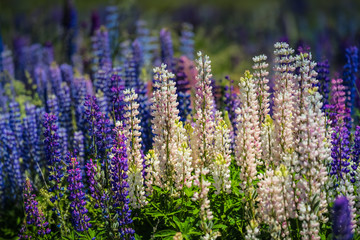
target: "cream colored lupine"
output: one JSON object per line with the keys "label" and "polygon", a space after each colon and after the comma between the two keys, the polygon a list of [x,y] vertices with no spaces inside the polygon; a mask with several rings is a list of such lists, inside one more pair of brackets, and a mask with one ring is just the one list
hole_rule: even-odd
{"label": "cream colored lupine", "polygon": [[192,148],[198,151],[194,151],[197,155],[193,157],[203,166],[207,167],[211,164],[213,156],[211,156],[213,150],[214,128],[215,130],[214,121],[214,98],[212,93],[211,80],[212,75],[211,72],[211,62],[208,56],[203,57],[201,51],[198,54],[198,59],[196,60],[198,73],[197,77],[196,92],[195,109],[196,113],[195,114],[194,135],[197,140]]}
{"label": "cream colored lupine", "polygon": [[266,169],[270,169],[275,170],[274,157],[273,148],[275,136],[274,135],[274,126],[273,121],[270,115],[266,115],[264,123],[262,125],[261,135],[262,155],[262,159],[265,164],[266,168]]}
{"label": "cream colored lupine", "polygon": [[179,114],[175,83],[172,79],[174,78],[174,74],[166,70],[166,65],[162,63],[161,67],[154,68],[154,81],[155,79],[154,87],[155,89],[152,100],[152,107],[151,105],[153,119],[152,120],[154,148],[155,155],[159,162],[159,173],[162,187],[169,188],[174,184],[174,166],[176,162],[177,147],[174,140],[175,134],[175,121],[179,120],[178,112]]}
{"label": "cream colored lupine", "polygon": [[266,171],[266,175],[261,174],[257,189],[259,205],[258,206],[262,222],[269,226],[269,231],[271,235],[272,239],[278,240],[282,239],[281,235],[282,231],[282,223],[286,222],[284,208],[284,202],[282,201],[281,186],[281,182],[282,178],[281,174],[276,175],[274,170],[270,169]]}
{"label": "cream colored lupine", "polygon": [[139,208],[147,204],[146,197],[145,198],[144,180],[142,176],[143,165],[142,164],[143,161],[141,153],[141,131],[140,133],[141,128],[139,124],[140,120],[137,117],[139,113],[138,109],[139,105],[137,102],[138,95],[136,94],[134,89],[128,89],[123,92],[125,96],[124,101],[126,104],[124,108],[125,112],[124,116],[125,120],[125,135],[127,139],[126,143],[127,147],[128,164],[129,166],[128,175],[129,193],[130,203],[133,208]]}
{"label": "cream colored lupine", "polygon": [[197,82],[196,86],[195,115],[195,122],[193,127],[194,131],[192,133],[192,142],[193,155],[195,162],[195,166],[194,185],[199,188],[199,192],[195,192],[192,199],[195,201],[199,201],[200,207],[201,228],[204,232],[206,236],[211,236],[212,231],[211,228],[212,213],[210,209],[210,202],[207,195],[209,190],[210,182],[206,180],[206,177],[209,172],[209,168],[213,160],[213,151],[214,129],[215,129],[214,122],[214,100],[211,88],[211,63],[208,56],[203,57],[201,52],[198,52],[198,59],[196,60],[198,73],[196,78]]}
{"label": "cream colored lupine", "polygon": [[145,170],[147,174],[146,173],[145,179],[146,191],[148,195],[151,195],[153,191],[153,185],[160,187],[162,187],[162,185],[160,177],[160,172],[159,161],[156,155],[155,154],[154,150],[149,150],[149,151],[145,157],[145,163],[147,167]]}
{"label": "cream colored lupine", "polygon": [[295,69],[294,58],[292,55],[294,51],[287,43],[281,42],[283,43],[276,43],[274,52],[275,56],[275,62],[276,64],[274,68],[275,72],[274,100],[273,116],[275,128],[276,142],[274,145],[274,152],[276,156],[274,160],[275,165],[278,166],[282,163],[288,167],[291,165],[292,158],[291,154],[293,150],[294,130],[294,121],[293,117],[294,107],[294,99],[296,92],[295,82],[296,78],[293,73]]}
{"label": "cream colored lupine", "polygon": [[260,134],[258,114],[258,103],[256,97],[256,88],[253,77],[249,71],[245,71],[245,77],[240,78],[240,84],[239,82],[241,107],[236,110],[237,116],[236,123],[237,121],[237,134],[235,140],[235,153],[237,165],[241,168],[240,175],[241,185],[240,183],[240,188],[243,193],[246,200],[245,211],[251,212],[248,215],[250,223],[251,223],[248,227],[248,235],[244,238],[249,239],[256,239],[255,235],[259,232],[257,222],[257,214],[255,206],[255,197],[254,199],[255,188],[254,183],[257,179],[257,166],[261,157],[261,149]]}
{"label": "cream colored lupine", "polygon": [[214,185],[216,189],[215,194],[219,194],[222,192],[231,193],[230,166],[231,162],[230,137],[230,130],[227,126],[221,115],[221,112],[217,111],[215,117],[215,121],[214,144],[214,153],[215,161],[211,164],[212,175],[214,179]]}
{"label": "cream colored lupine", "polygon": [[269,81],[268,77],[269,73],[267,69],[268,68],[267,57],[266,55],[261,55],[253,57],[254,66],[253,64],[253,68],[254,72],[253,74],[254,80],[256,87],[257,91],[256,92],[259,109],[259,126],[261,131],[262,129],[262,124],[264,123],[265,119],[268,114],[270,110],[270,103],[269,99],[270,95],[269,91],[270,87],[268,85]]}
{"label": "cream colored lupine", "polygon": [[183,189],[185,186],[189,188],[192,186],[193,179],[192,174],[193,171],[191,149],[188,144],[188,140],[185,128],[183,127],[183,123],[180,121],[176,121],[175,126],[176,126],[175,135],[175,139],[176,145],[178,149],[177,154],[176,153],[177,159],[175,165],[175,187],[178,192],[183,192]]}
{"label": "cream colored lupine", "polygon": [[299,116],[300,120],[298,136],[300,139],[297,151],[299,155],[300,170],[299,174],[302,176],[297,183],[297,194],[299,197],[298,212],[299,210],[299,218],[302,224],[302,232],[301,230],[302,239],[320,239],[319,230],[320,232],[320,223],[324,222],[327,220],[324,216],[327,211],[326,187],[327,181],[327,171],[323,163],[325,159],[330,158],[330,150],[327,145],[325,137],[326,130],[324,125],[322,124],[324,120],[324,114],[321,110],[322,105],[321,100],[322,98],[316,87],[307,89],[308,95],[303,104],[304,109],[306,109],[303,114]]}

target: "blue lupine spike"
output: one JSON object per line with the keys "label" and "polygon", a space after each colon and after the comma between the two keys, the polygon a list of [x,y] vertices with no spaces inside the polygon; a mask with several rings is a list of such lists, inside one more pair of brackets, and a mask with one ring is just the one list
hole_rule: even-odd
{"label": "blue lupine spike", "polygon": [[190,89],[190,84],[184,71],[184,62],[182,58],[180,58],[177,65],[175,81],[176,81],[176,89],[178,94],[178,98],[179,106],[178,104],[180,120],[184,122],[185,122],[188,115],[191,114],[191,96],[189,91]]}
{"label": "blue lupine spike", "polygon": [[58,98],[54,95],[51,95],[47,101],[47,110],[46,112],[55,114],[55,116],[57,117],[57,121],[60,114],[60,110],[58,102]]}
{"label": "blue lupine spike", "polygon": [[68,142],[68,137],[67,132],[65,128],[60,127],[58,130],[59,141],[60,151],[61,155],[64,156],[66,155],[69,149]]}
{"label": "blue lupine spike", "polygon": [[167,69],[170,71],[174,71],[175,66],[174,55],[173,45],[170,31],[166,29],[162,29],[160,32],[161,53],[161,61],[167,65]]}
{"label": "blue lupine spike", "polygon": [[343,76],[344,84],[347,88],[347,102],[346,100],[347,105],[351,110],[351,115],[353,116],[355,112],[355,108],[356,88],[355,90],[356,85],[357,75],[359,64],[358,48],[354,46],[346,49],[346,59],[347,61],[343,69]]}
{"label": "blue lupine spike", "polygon": [[349,202],[345,196],[338,196],[334,203],[333,210],[333,224],[332,222],[333,239],[336,240],[349,240],[353,239],[352,227],[351,218],[351,214]]}
{"label": "blue lupine spike", "polygon": [[95,34],[96,30],[98,30],[99,29],[101,24],[100,21],[100,17],[97,11],[95,9],[93,12],[92,10],[91,19],[90,36],[93,36]]}
{"label": "blue lupine spike", "polygon": [[47,93],[49,92],[47,88],[48,88],[48,82],[47,67],[39,66],[37,66],[34,71],[34,78],[36,85],[36,89],[39,96],[39,97],[43,103],[46,103],[48,97]]}
{"label": "blue lupine spike", "polygon": [[329,103],[329,99],[330,87],[331,81],[329,75],[329,65],[328,60],[324,60],[324,61],[318,63],[317,66],[317,71],[318,73],[317,78],[319,82],[319,92],[322,94],[324,103],[323,103],[322,107],[324,110]]}
{"label": "blue lupine spike", "polygon": [[123,128],[120,123],[120,125],[116,126],[113,131],[115,136],[114,142],[112,147],[110,156],[109,156],[111,164],[110,170],[111,176],[111,186],[114,193],[113,198],[114,202],[113,206],[115,209],[118,216],[119,230],[120,238],[125,239],[135,239],[134,236],[135,231],[129,226],[132,222],[131,215],[131,210],[129,207],[129,200],[128,196],[129,192],[128,190],[129,186],[126,180],[128,176],[127,174],[128,168],[128,161],[126,151],[126,138],[123,133]]}
{"label": "blue lupine spike", "polygon": [[43,47],[43,62],[46,66],[50,66],[53,61],[54,63],[54,50],[53,46],[50,42],[46,42],[44,46]]}
{"label": "blue lupine spike", "polygon": [[116,121],[123,121],[123,110],[124,106],[123,99],[123,93],[122,93],[125,88],[125,84],[121,77],[120,72],[115,70],[112,75],[111,78],[111,90],[110,88],[111,94],[111,101],[109,105],[111,109],[111,115],[115,124]]}
{"label": "blue lupine spike", "polygon": [[114,52],[118,47],[119,37],[119,11],[117,6],[107,6],[106,9],[106,17],[105,21],[106,27],[108,30],[109,46],[111,50],[112,48]]}
{"label": "blue lupine spike", "polygon": [[[62,82],[62,78],[60,69],[56,63],[54,61],[50,67],[49,74],[50,72],[50,76],[51,90],[54,95],[58,96],[59,92],[61,88]],[[49,88],[48,90],[50,90]]]}
{"label": "blue lupine spike", "polygon": [[76,131],[74,134],[74,138],[73,143],[75,150],[76,148],[77,156],[78,156],[77,158],[79,162],[80,168],[81,168],[83,172],[83,177],[85,173],[84,171],[85,169],[85,155],[84,138],[84,134],[80,131]]}
{"label": "blue lupine spike", "polygon": [[180,40],[180,50],[181,54],[187,57],[188,59],[193,60],[194,60],[194,36],[193,27],[192,25],[188,23],[184,23],[182,26],[182,28]]}
{"label": "blue lupine spike", "polygon": [[[0,160],[0,209],[3,209],[5,198],[5,183],[4,179],[5,180],[4,176],[3,172],[4,173],[3,163]],[[2,156],[0,152],[0,156],[2,159]],[[1,143],[1,138],[0,141]],[[1,148],[0,150],[1,152]]]}
{"label": "blue lupine spike", "polygon": [[69,138],[70,143],[72,140],[73,132],[73,128],[71,110],[71,101],[70,90],[67,84],[63,83],[59,92],[59,99],[62,99],[59,103],[59,119],[60,127],[65,129],[66,130],[66,134]]}
{"label": "blue lupine spike", "polygon": [[65,158],[65,162],[67,163],[67,174],[68,172],[67,180],[69,184],[67,189],[69,190],[69,195],[68,199],[70,200],[71,218],[72,223],[76,231],[82,232],[87,230],[91,225],[89,222],[90,218],[88,216],[87,212],[85,194],[83,191],[84,186],[82,182],[82,176],[81,171],[79,167],[79,163],[77,160],[75,155],[68,153]]}

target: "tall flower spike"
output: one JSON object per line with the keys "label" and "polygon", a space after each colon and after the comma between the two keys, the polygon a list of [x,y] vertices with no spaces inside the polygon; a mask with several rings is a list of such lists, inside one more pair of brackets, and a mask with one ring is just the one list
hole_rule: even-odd
{"label": "tall flower spike", "polygon": [[295,77],[293,73],[295,69],[294,62],[294,58],[292,55],[294,51],[287,43],[281,42],[283,43],[276,43],[274,53],[276,56],[275,61],[276,65],[274,69],[275,71],[275,76],[273,117],[274,121],[276,137],[276,145],[278,149],[274,151],[277,155],[274,162],[277,167],[282,163],[289,166],[290,162],[289,152],[291,152],[293,148],[293,135],[294,125],[293,120],[295,85]]}
{"label": "tall flower spike", "polygon": [[199,192],[195,192],[192,199],[195,201],[199,201],[200,207],[200,211],[201,227],[205,234],[205,237],[210,237],[210,234],[217,234],[212,232],[210,223],[213,218],[212,212],[210,208],[210,203],[208,196],[209,187],[211,183],[205,179],[209,172],[209,168],[213,160],[213,145],[215,124],[214,121],[214,99],[211,84],[211,62],[206,54],[203,58],[202,52],[198,52],[197,66],[198,74],[196,78],[197,79],[195,107],[196,114],[195,117],[196,121],[194,124],[194,131],[192,134],[192,147],[195,165],[194,185],[199,188]]}
{"label": "tall flower spike", "polygon": [[270,109],[270,103],[269,99],[270,95],[269,91],[270,87],[268,85],[269,81],[268,77],[269,73],[267,69],[268,68],[267,57],[266,55],[260,55],[253,58],[254,63],[253,67],[254,71],[253,78],[254,76],[254,82],[256,86],[257,90],[256,93],[259,109],[259,124],[260,129],[262,128],[262,124],[264,123],[266,115],[269,113]]}
{"label": "tall flower spike", "polygon": [[[254,181],[256,181],[257,170],[256,168],[259,164],[259,160],[261,156],[261,144],[258,113],[259,108],[256,96],[256,88],[253,77],[249,71],[245,71],[245,77],[240,78],[240,84],[239,82],[241,107],[237,109],[237,131],[235,142],[235,152],[237,165],[241,168],[240,178],[241,182],[240,188],[244,193],[249,205],[244,208],[248,211],[251,211],[252,216],[246,216],[250,222],[256,222],[257,215],[255,207],[254,197],[252,195],[254,191]],[[256,236],[259,230],[255,224],[251,224],[249,225],[246,239],[256,239]]]}
{"label": "tall flower spike", "polygon": [[197,167],[207,167],[211,164],[212,158],[213,147],[214,131],[215,126],[214,121],[214,99],[212,91],[211,82],[211,62],[206,54],[203,58],[202,52],[198,52],[197,66],[198,74],[196,78],[197,80],[196,90],[195,111],[196,112],[195,117],[196,120],[194,128],[194,135],[197,139],[194,146],[192,146],[194,160],[197,161]]}
{"label": "tall flower spike", "polygon": [[173,80],[174,75],[167,70],[165,64],[161,64],[161,68],[154,68],[154,76],[155,82],[154,86],[156,89],[154,93],[151,106],[153,119],[152,119],[154,138],[153,137],[154,145],[154,151],[159,161],[159,172],[162,186],[167,187],[174,183],[174,178],[173,171],[176,158],[176,151],[177,151],[174,139],[175,125],[175,121],[179,119],[177,105],[178,107],[175,83]]}
{"label": "tall flower spike", "polygon": [[115,127],[113,131],[115,135],[114,143],[111,149],[110,158],[110,176],[111,187],[113,194],[113,208],[115,209],[117,218],[117,223],[113,228],[114,231],[118,231],[120,239],[135,239],[134,236],[135,231],[128,226],[132,223],[131,215],[131,211],[129,207],[129,203],[130,199],[128,198],[129,190],[129,185],[127,181],[128,177],[127,173],[128,171],[128,161],[126,151],[126,140],[121,122],[117,122]]}
{"label": "tall flower spike", "polygon": [[72,218],[72,223],[76,231],[82,232],[87,230],[91,225],[89,222],[90,219],[87,214],[88,210],[86,209],[86,205],[85,194],[83,191],[84,186],[82,180],[81,171],[79,167],[79,163],[75,157],[68,153],[66,157],[67,167],[67,174],[68,172],[67,180],[69,184],[68,187],[69,193],[70,207]]}
{"label": "tall flower spike", "polygon": [[[29,236],[33,235],[38,235],[43,236],[50,233],[51,231],[49,227],[48,226],[49,224],[44,216],[44,215],[40,208],[39,210],[38,203],[36,200],[36,195],[32,193],[33,189],[32,187],[29,179],[26,179],[24,190],[24,194],[23,195],[24,199],[25,215],[25,219],[24,224],[21,230],[19,235],[19,239],[29,239]],[[37,232],[32,234],[31,229],[32,228],[27,228],[30,226],[34,226]]]}
{"label": "tall flower spike", "polygon": [[348,199],[344,196],[340,196],[335,200],[333,210],[333,226],[332,228],[333,232],[334,240],[349,240],[353,239],[352,225],[351,220],[351,214]]}
{"label": "tall flower spike", "polygon": [[178,191],[182,194],[185,186],[189,188],[192,186],[193,180],[192,173],[193,169],[192,162],[191,149],[188,144],[187,134],[182,122],[177,120],[176,124],[175,139],[178,150],[176,156],[177,154],[177,160],[175,164],[175,186]]}
{"label": "tall flower spike", "polygon": [[143,206],[147,203],[145,196],[144,184],[144,180],[142,176],[143,164],[142,166],[143,160],[141,152],[141,128],[139,124],[140,120],[138,118],[139,111],[138,110],[139,104],[137,103],[137,99],[138,95],[136,94],[134,89],[128,89],[124,91],[125,98],[124,99],[126,105],[124,109],[126,111],[124,116],[125,120],[125,131],[124,131],[127,142],[126,141],[128,160],[129,170],[128,175],[130,204],[135,208],[139,208]]}
{"label": "tall flower spike", "polygon": [[231,154],[230,145],[231,141],[230,136],[230,130],[221,116],[221,112],[217,111],[215,117],[215,125],[216,125],[214,133],[214,154],[215,160],[212,164],[211,168],[214,181],[214,185],[216,189],[215,194],[220,194],[221,192],[230,194],[231,190],[230,170],[231,158]]}

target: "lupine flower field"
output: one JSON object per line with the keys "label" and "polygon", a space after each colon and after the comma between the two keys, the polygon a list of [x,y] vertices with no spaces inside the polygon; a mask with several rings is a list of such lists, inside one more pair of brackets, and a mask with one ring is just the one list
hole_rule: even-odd
{"label": "lupine flower field", "polygon": [[95,11],[91,14],[90,33],[84,34],[76,28],[77,11],[70,1],[65,1],[62,46],[59,52],[53,42],[25,44],[21,38],[15,39],[12,47],[0,39],[0,239],[86,239],[90,240],[111,239],[172,239],[176,240],[205,239],[236,239],[343,240],[360,239],[360,101],[359,54],[357,46],[348,46],[342,54],[347,63],[341,68],[327,59],[315,56],[305,43],[299,47],[284,39],[268,45],[266,55],[259,49],[256,55],[245,60],[250,67],[242,73],[240,79],[234,79],[231,72],[221,81],[214,76],[212,58],[207,49],[197,49],[195,45],[196,32],[192,24],[183,22],[176,36],[169,26],[151,30],[146,21],[139,19],[133,23],[135,35],[124,35],[119,29],[119,9],[115,6],[107,6],[104,17]]}

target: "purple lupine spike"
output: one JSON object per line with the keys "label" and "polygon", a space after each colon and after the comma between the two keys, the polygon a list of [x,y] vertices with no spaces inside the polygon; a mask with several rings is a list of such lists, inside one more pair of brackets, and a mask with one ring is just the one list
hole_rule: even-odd
{"label": "purple lupine spike", "polygon": [[[48,162],[49,178],[51,185],[49,189],[50,192],[57,192],[61,190],[61,186],[60,186],[63,176],[64,176],[62,163],[61,162],[61,158],[59,141],[60,141],[58,133],[57,118],[55,115],[45,113],[44,116],[43,122],[44,134],[43,132],[44,138],[45,150],[46,154],[46,158]],[[49,199],[53,202],[56,200],[54,196],[53,198]],[[60,198],[63,194],[59,194]]]}
{"label": "purple lupine spike", "polygon": [[359,166],[360,148],[360,126],[356,126],[356,128],[354,134],[354,143],[352,147],[352,151],[351,156],[352,154],[351,174],[350,172],[351,178],[351,182],[355,183],[356,179],[357,170]]}
{"label": "purple lupine spike", "polygon": [[46,102],[47,100],[47,91],[48,93],[47,86],[48,82],[47,81],[48,77],[47,72],[45,67],[41,66],[37,66],[34,71],[34,78],[36,85],[36,89],[40,99],[43,101],[41,102]]}
{"label": "purple lupine spike", "polygon": [[180,50],[181,54],[185,56],[189,59],[192,60],[194,60],[194,36],[193,27],[192,25],[188,23],[184,23],[182,26],[181,36],[180,41]]}
{"label": "purple lupine spike", "polygon": [[135,239],[134,236],[135,231],[129,226],[132,222],[131,215],[131,211],[129,205],[128,190],[129,186],[126,179],[128,178],[127,172],[128,170],[128,163],[126,151],[126,139],[123,133],[123,128],[119,121],[113,131],[115,135],[114,143],[109,156],[110,160],[110,176],[111,188],[114,193],[113,197],[114,203],[113,207],[115,208],[118,216],[117,220],[119,224],[119,230],[120,238],[129,239]]}
{"label": "purple lupine spike", "polygon": [[123,102],[123,95],[122,93],[125,87],[122,79],[119,72],[114,72],[111,77],[111,95],[112,93],[111,100],[111,105],[110,103],[111,109],[111,114],[114,122],[123,120],[123,107],[124,109]]}
{"label": "purple lupine spike", "polygon": [[[3,209],[3,205],[5,200],[5,180],[4,173],[3,164],[0,160],[0,209]],[[2,157],[1,153],[0,156],[1,157]],[[1,139],[0,141],[1,143]],[[1,148],[0,150],[1,152]]]}
{"label": "purple lupine spike", "polygon": [[319,92],[322,94],[324,102],[322,107],[324,110],[329,103],[330,84],[330,80],[329,73],[330,75],[329,69],[329,65],[328,60],[324,60],[324,61],[318,63],[317,66],[317,70],[318,74],[317,78],[319,81]]}
{"label": "purple lupine spike", "polygon": [[73,128],[71,112],[71,101],[70,90],[67,84],[63,83],[59,92],[58,100],[59,99],[60,99],[59,104],[59,114],[60,112],[59,119],[59,123],[61,128],[64,128],[70,142],[72,141],[73,132]]}
{"label": "purple lupine spike", "polygon": [[62,25],[64,29],[64,46],[66,54],[67,61],[72,61],[73,56],[76,52],[76,41],[75,43],[77,32],[77,11],[74,5],[72,0],[66,0],[64,6]]}
{"label": "purple lupine spike", "polygon": [[[50,233],[51,231],[49,227],[49,223],[47,222],[41,209],[39,209],[38,204],[36,200],[36,195],[32,193],[33,191],[30,180],[26,179],[23,196],[24,202],[25,211],[25,215],[26,217],[25,222],[21,230],[19,235],[19,239],[30,239],[27,237],[32,235],[32,233],[28,227],[29,226],[34,226],[36,230],[36,235],[43,236]],[[29,231],[26,230],[29,229]]]}
{"label": "purple lupine spike", "polygon": [[172,40],[170,31],[166,29],[162,29],[160,32],[161,53],[161,61],[167,65],[167,69],[172,72],[174,69],[175,62],[174,61],[174,53]]}
{"label": "purple lupine spike", "polygon": [[79,163],[76,158],[77,157],[70,155],[72,154],[67,154],[65,160],[67,163],[67,174],[68,172],[67,180],[69,184],[68,187],[69,192],[70,208],[71,213],[72,217],[72,223],[76,231],[82,232],[87,230],[91,225],[89,222],[90,218],[88,216],[88,211],[86,207],[85,193],[83,191],[84,186],[82,182],[82,177],[81,170],[79,167]]}
{"label": "purple lupine spike", "polygon": [[326,110],[327,108],[329,112],[329,117],[331,121],[331,125],[333,126],[337,124],[341,124],[346,120],[344,119],[350,116],[350,110],[346,105],[346,94],[345,90],[346,90],[345,86],[343,84],[343,80],[341,79],[332,79],[331,84],[332,82],[331,91],[331,100],[330,104],[326,106]]}
{"label": "purple lupine spike", "polygon": [[[96,164],[90,159],[88,163],[86,165],[86,174],[89,186],[90,194],[94,202],[94,208],[97,209],[100,207],[105,210],[105,204],[109,199],[108,197],[103,190],[103,189],[99,188],[98,180],[100,179],[100,174]],[[105,216],[106,219],[109,216]]]}
{"label": "purple lupine spike", "polygon": [[47,42],[44,44],[43,51],[43,61],[46,66],[50,66],[53,61],[54,63],[54,49],[52,44],[50,43],[52,42]]}
{"label": "purple lupine spike", "polygon": [[189,92],[190,86],[190,84],[186,75],[184,71],[184,62],[183,58],[179,58],[178,61],[176,72],[176,79],[175,77],[176,83],[176,89],[178,94],[178,98],[179,106],[178,104],[180,120],[184,122],[185,122],[188,115],[191,114],[191,96]]}
{"label": "purple lupine spike", "polygon": [[105,152],[109,145],[111,139],[111,135],[110,122],[100,110],[99,106],[97,105],[97,101],[96,97],[87,96],[84,104],[85,108],[85,114],[89,128],[89,132],[92,139],[91,148],[92,153],[96,158],[102,159],[102,163],[104,166],[104,158]]}
{"label": "purple lupine spike", "polygon": [[351,110],[351,114],[352,116],[355,112],[355,105],[356,101],[355,100],[359,98],[356,95],[356,87],[357,75],[359,64],[359,57],[358,48],[354,46],[346,49],[346,59],[347,61],[343,69],[343,75],[344,85],[347,89],[346,94],[346,103],[347,107]]}
{"label": "purple lupine spike", "polygon": [[84,172],[85,166],[85,161],[84,163],[85,158],[85,154],[84,139],[84,134],[80,131],[76,131],[74,134],[74,138],[73,143],[74,147],[76,150],[78,156],[77,158],[79,162],[80,167]]}
{"label": "purple lupine spike", "polygon": [[15,76],[15,70],[13,58],[13,54],[12,53],[9,49],[5,48],[0,54],[0,60],[2,63],[2,71],[7,73],[9,75],[5,77],[9,78],[7,77],[14,78]]}
{"label": "purple lupine spike", "polygon": [[54,93],[57,97],[61,88],[62,80],[61,72],[59,67],[55,62],[53,63],[52,63],[49,70],[50,76],[50,81],[52,88],[51,88],[53,95]]}
{"label": "purple lupine spike", "polygon": [[23,141],[24,141],[22,154],[23,160],[23,169],[26,170],[30,170],[34,169],[39,173],[40,169],[38,168],[39,164],[39,160],[36,156],[36,151],[35,147],[38,143],[38,139],[35,114],[35,106],[27,104],[25,107],[26,109],[27,115],[23,119],[24,126],[23,129]]}
{"label": "purple lupine spike", "polygon": [[344,196],[340,196],[335,200],[333,208],[333,224],[332,222],[333,238],[335,240],[349,240],[353,239],[352,227],[351,218],[351,212],[348,199]]}
{"label": "purple lupine spike", "polygon": [[345,175],[350,172],[350,143],[349,139],[350,137],[350,133],[346,125],[338,125],[334,127],[334,130],[331,136],[331,144],[332,142],[331,154],[332,160],[330,174],[336,176],[337,182],[341,181],[341,180],[345,179]]}
{"label": "purple lupine spike", "polygon": [[23,145],[22,134],[23,131],[21,118],[20,109],[19,103],[15,101],[11,101],[9,105],[10,121],[10,127],[14,133],[15,134],[17,143],[19,148],[21,149],[22,145]]}
{"label": "purple lupine spike", "polygon": [[8,177],[10,184],[13,189],[12,190],[18,191],[23,185],[24,180],[23,177],[20,164],[20,158],[21,156],[18,147],[15,135],[10,129],[4,129],[3,136],[3,141],[5,149],[6,155],[5,153],[4,162],[5,166],[8,173]]}

